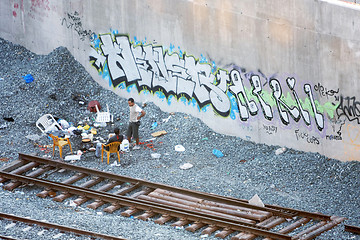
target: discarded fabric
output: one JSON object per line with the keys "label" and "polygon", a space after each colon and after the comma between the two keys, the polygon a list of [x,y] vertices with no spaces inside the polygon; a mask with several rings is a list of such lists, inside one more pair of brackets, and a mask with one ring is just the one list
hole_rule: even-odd
{"label": "discarded fabric", "polygon": [[152,153],[151,156],[153,159],[159,159],[161,156],[161,154],[157,153]]}
{"label": "discarded fabric", "polygon": [[185,170],[192,168],[194,166],[190,163],[186,163],[182,165],[181,164],[180,169]]}
{"label": "discarded fabric", "polygon": [[185,148],[181,145],[176,145],[175,147],[175,151],[181,152],[185,151]]}
{"label": "discarded fabric", "polygon": [[80,160],[81,159],[81,155],[68,155],[67,157],[66,155],[64,161],[72,161],[75,160],[73,161]]}
{"label": "discarded fabric", "polygon": [[224,156],[224,155],[221,151],[217,149],[213,149],[212,153],[217,157],[220,158]]}

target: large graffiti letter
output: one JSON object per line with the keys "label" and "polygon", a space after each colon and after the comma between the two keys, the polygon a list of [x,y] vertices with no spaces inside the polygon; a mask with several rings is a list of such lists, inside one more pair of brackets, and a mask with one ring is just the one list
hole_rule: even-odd
{"label": "large graffiti letter", "polygon": [[252,75],[250,79],[249,80],[253,88],[252,92],[258,99],[262,108],[264,116],[267,120],[272,120],[273,117],[272,110],[269,104],[266,103],[261,96],[262,88],[260,79],[258,75]]}
{"label": "large graffiti letter", "polygon": [[145,60],[149,61],[149,65],[151,66],[151,70],[154,72],[152,85],[154,90],[157,88],[158,89],[164,89],[167,94],[171,93],[171,92],[175,94],[176,86],[176,81],[171,81],[174,80],[169,78],[168,74],[164,60],[164,56],[162,47],[158,47],[146,46],[145,48],[146,56]]}
{"label": "large graffiti letter", "polygon": [[[285,125],[288,125],[289,124],[289,120],[288,115],[286,111],[287,111],[292,115],[295,119],[299,117],[299,110],[296,108],[291,108],[288,106],[281,100],[282,92],[281,86],[278,80],[276,79],[272,79],[269,84],[270,84],[270,86],[273,91],[273,97],[275,98],[277,107],[282,121]],[[282,111],[281,104],[286,110],[285,112],[283,109]]]}
{"label": "large graffiti letter", "polygon": [[[300,101],[296,92],[294,89],[296,81],[295,78],[287,78],[286,83],[287,81],[287,84],[293,93],[295,99],[297,103],[300,110],[300,112],[306,124],[306,125],[310,125],[310,117],[308,112],[303,109],[300,103]],[[294,119],[297,121],[300,119]]]}
{"label": "large graffiti letter", "polygon": [[226,71],[222,70],[219,70],[216,76],[217,81],[217,85],[210,84],[208,85],[211,89],[210,94],[210,100],[215,111],[224,117],[228,116],[230,112],[230,100],[228,96],[226,95],[227,89],[227,84],[230,80],[229,81],[229,76]]}
{"label": "large graffiti letter", "polygon": [[312,92],[311,87],[309,84],[305,84],[304,86],[304,90],[306,94],[307,94],[310,99],[311,104],[317,126],[321,132],[324,127],[324,120],[323,115],[322,115],[319,113],[317,111],[314,100]]}
{"label": "large graffiti letter", "polygon": [[145,55],[146,55],[144,50],[143,49],[142,45],[134,47],[133,46],[133,51],[135,58],[136,64],[140,74],[141,78],[137,83],[140,89],[142,89],[146,88],[151,89],[152,87],[153,71],[151,71],[151,66],[149,65],[149,61],[147,61]]}
{"label": "large graffiti letter", "polygon": [[[246,95],[245,90],[242,79],[238,70],[234,69],[230,72],[230,77],[233,85],[229,87],[232,92],[233,92],[236,97],[238,101],[238,106],[241,120],[245,121],[249,118],[248,109],[249,109],[251,115],[255,115],[257,113],[258,109],[255,102],[253,100],[249,101]],[[242,103],[241,98],[245,103],[245,107]]]}
{"label": "large graffiti letter", "polygon": [[89,59],[90,57],[90,62],[92,62],[92,66],[94,66],[98,72],[104,70],[104,67],[106,59],[101,53],[101,51],[100,49],[96,49],[93,47],[91,47],[91,53]]}
{"label": "large graffiti letter", "polygon": [[171,78],[174,80],[170,80],[177,83],[176,92],[177,96],[182,96],[189,100],[192,96],[194,91],[195,85],[195,83],[191,80],[191,76],[186,72],[185,63],[184,59],[180,59],[178,54],[166,54],[165,57],[165,61],[168,72],[169,78]]}
{"label": "large graffiti letter", "polygon": [[114,87],[118,86],[122,81],[126,81],[129,83],[140,79],[140,77],[135,61],[134,57],[131,50],[129,40],[127,36],[116,36],[115,41],[113,42],[110,34],[100,35],[100,39],[102,43],[101,48],[104,56],[106,57],[109,70],[110,77]]}
{"label": "large graffiti letter", "polygon": [[198,64],[194,57],[190,57],[186,56],[185,59],[185,66],[187,70],[187,72],[191,77],[192,80],[195,84],[194,92],[193,96],[198,102],[200,107],[202,107],[209,103],[210,103],[209,95],[209,91],[204,83],[207,81],[205,80],[209,75],[209,71],[211,74],[211,69],[209,65],[205,64]]}

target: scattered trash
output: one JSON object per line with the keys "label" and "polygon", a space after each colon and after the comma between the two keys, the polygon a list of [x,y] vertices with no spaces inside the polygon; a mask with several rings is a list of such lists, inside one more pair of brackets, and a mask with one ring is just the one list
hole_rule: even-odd
{"label": "scattered trash", "polygon": [[30,83],[34,81],[34,79],[32,75],[30,74],[26,74],[28,75],[23,76],[23,80],[24,79],[26,83]]}
{"label": "scattered trash", "polygon": [[249,201],[249,204],[262,207],[266,207],[265,206],[260,198],[256,193]]}
{"label": "scattered trash", "polygon": [[124,139],[120,145],[120,150],[125,152],[129,152],[129,141],[126,139]]}
{"label": "scattered trash", "polygon": [[212,153],[217,157],[220,158],[224,156],[224,155],[221,151],[217,149],[213,149]]}
{"label": "scattered trash", "polygon": [[60,126],[64,129],[68,129],[70,126],[70,125],[67,121],[63,119],[59,119],[58,122]]}
{"label": "scattered trash", "polygon": [[97,134],[97,130],[94,128],[93,128],[90,130],[91,134],[96,135]]}
{"label": "scattered trash", "polygon": [[4,157],[2,158],[0,158],[0,161],[3,162],[7,162],[11,159]]}
{"label": "scattered trash", "polygon": [[81,156],[82,155],[68,155],[67,157],[66,155],[64,161],[75,161],[80,160]]}
{"label": "scattered trash", "polygon": [[200,140],[206,141],[204,140],[206,140],[207,142],[208,138],[206,137]]}
{"label": "scattered trash", "polygon": [[193,167],[193,164],[189,163],[184,163],[186,164],[181,165],[179,168],[183,170],[185,170],[189,169]]}
{"label": "scattered trash", "polygon": [[147,105],[147,100],[145,100],[142,104],[142,108],[145,108]]}
{"label": "scattered trash", "polygon": [[165,119],[162,119],[163,124],[164,123],[168,122],[171,117],[171,115],[169,115],[169,117]]}
{"label": "scattered trash", "polygon": [[97,215],[103,215],[103,213],[101,212],[97,212]]}
{"label": "scattered trash", "polygon": [[113,166],[111,167],[116,166],[121,166],[120,163],[119,164],[116,160],[109,166]]}
{"label": "scattered trash", "polygon": [[95,122],[94,125],[94,127],[106,127],[106,125],[107,127],[106,122]]}
{"label": "scattered trash", "polygon": [[156,138],[151,138],[143,141],[146,142],[151,142],[149,141],[153,142],[151,141],[156,140]]}
{"label": "scattered trash", "polygon": [[156,122],[154,122],[151,127],[150,129],[152,129],[152,130],[156,128],[158,125],[158,123]]}
{"label": "scattered trash", "polygon": [[157,153],[152,153],[151,156],[153,159],[159,159],[161,156],[161,154]]}
{"label": "scattered trash", "polygon": [[90,101],[87,107],[87,111],[88,109],[91,113],[92,112],[96,113],[97,111],[96,107],[94,106],[97,106],[100,111],[101,109],[100,103],[96,100],[92,100],[94,101]]}
{"label": "scattered trash", "polygon": [[178,229],[181,230],[185,228],[182,226],[176,226],[175,229]]}
{"label": "scattered trash", "polygon": [[245,163],[246,161],[247,160],[244,159],[240,160],[240,163]]}
{"label": "scattered trash", "polygon": [[6,123],[2,123],[1,125],[0,123],[0,129],[4,129],[8,126],[7,125]]}
{"label": "scattered trash", "polygon": [[159,136],[167,134],[168,133],[164,130],[160,131],[150,134],[154,137],[159,137]]}
{"label": "scattered trash", "polygon": [[77,204],[72,200],[71,199],[68,203],[69,206],[73,207],[77,207]]}
{"label": "scattered trash", "polygon": [[285,152],[286,150],[286,148],[284,147],[280,148],[278,148],[275,152],[276,155],[279,155]]}
{"label": "scattered trash", "polygon": [[208,234],[204,234],[199,237],[201,238],[208,238],[210,236]]}
{"label": "scattered trash", "polygon": [[186,151],[185,150],[185,148],[181,145],[176,145],[175,147],[175,151],[180,152]]}
{"label": "scattered trash", "polygon": [[11,117],[3,117],[3,119],[9,122],[14,122],[14,119]]}
{"label": "scattered trash", "polygon": [[96,150],[96,148],[92,147],[88,149],[90,152],[95,152]]}

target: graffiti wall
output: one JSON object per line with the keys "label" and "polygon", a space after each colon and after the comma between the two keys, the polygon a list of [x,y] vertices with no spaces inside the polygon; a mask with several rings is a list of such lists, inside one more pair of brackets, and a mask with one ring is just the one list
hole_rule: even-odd
{"label": "graffiti wall", "polygon": [[[131,40],[128,35],[114,33],[97,34],[92,41],[89,59],[91,64],[111,87],[135,94],[141,94],[155,96],[160,100],[165,102],[170,106],[179,102],[184,103],[183,112],[193,112],[194,107],[201,116],[201,112],[211,112],[212,119],[204,122],[224,122],[225,128],[235,129],[244,128],[256,134],[260,131],[267,135],[270,142],[274,142],[273,138],[280,138],[284,132],[293,132],[292,140],[294,148],[298,145],[312,145],[312,149],[325,144],[332,144],[338,141],[347,146],[341,153],[346,155],[350,160],[359,158],[360,130],[359,120],[360,110],[360,104],[355,98],[341,95],[340,89],[329,89],[320,83],[298,81],[295,76],[266,76],[260,72],[252,72],[235,65],[225,69],[216,66],[215,62],[209,63],[204,57],[199,58],[182,51],[175,51],[172,45],[168,48],[160,45],[147,44],[146,41],[140,41],[135,38]],[[253,140],[251,134],[244,136],[248,140]],[[237,136],[244,137],[243,131],[239,131]]]}
{"label": "graffiti wall", "polygon": [[185,0],[172,1],[158,0],[156,4],[147,0],[92,0],[90,4],[79,0],[69,1],[43,0],[10,0],[0,2],[0,17],[3,23],[0,27],[0,37],[22,45],[39,54],[46,54],[60,46],[65,46],[99,84],[124,98],[134,97],[136,101],[150,101],[166,112],[182,112],[198,118],[216,132],[241,138],[250,141],[314,152],[344,161],[360,160],[360,103],[358,94],[360,89],[360,6],[336,0],[273,1]]}

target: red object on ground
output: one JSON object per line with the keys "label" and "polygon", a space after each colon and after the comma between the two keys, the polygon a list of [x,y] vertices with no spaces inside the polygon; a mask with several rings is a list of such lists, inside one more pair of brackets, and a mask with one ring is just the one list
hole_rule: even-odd
{"label": "red object on ground", "polygon": [[95,106],[97,105],[100,112],[101,108],[100,103],[96,100],[92,100],[94,101],[90,101],[88,104],[87,109],[88,110],[91,112],[97,112],[96,108]]}

